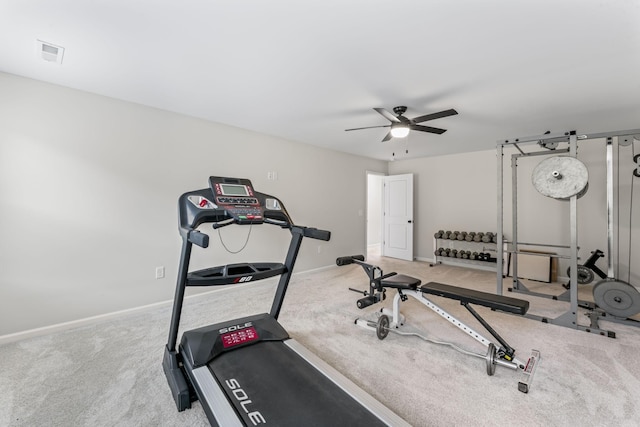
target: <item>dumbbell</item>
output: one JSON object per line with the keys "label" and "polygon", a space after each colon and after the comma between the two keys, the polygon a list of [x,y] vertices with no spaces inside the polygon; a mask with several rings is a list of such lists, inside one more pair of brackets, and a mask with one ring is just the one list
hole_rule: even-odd
{"label": "dumbbell", "polygon": [[484,233],[483,232],[479,232],[474,235],[474,239],[472,239],[476,242],[481,242],[484,235]]}
{"label": "dumbbell", "polygon": [[470,253],[471,255],[470,251],[461,251],[463,252],[462,257],[464,259],[469,259]]}
{"label": "dumbbell", "polygon": [[444,235],[444,231],[442,230],[440,230],[434,234],[434,238],[438,239],[442,239]]}
{"label": "dumbbell", "polygon": [[493,237],[493,233],[491,232],[487,232],[489,233],[485,233],[482,238],[482,242],[487,243],[491,242]]}
{"label": "dumbbell", "polygon": [[475,233],[476,232],[470,232],[466,234],[465,240],[471,242],[469,241],[473,241],[473,240]]}
{"label": "dumbbell", "polygon": [[478,252],[473,252],[469,257],[469,259],[473,260],[477,260],[479,255]]}
{"label": "dumbbell", "polygon": [[449,257],[456,258],[457,256],[458,250],[456,249],[452,249],[449,253]]}
{"label": "dumbbell", "polygon": [[467,233],[465,232],[460,232],[457,236],[457,240],[461,241],[465,240]]}
{"label": "dumbbell", "polygon": [[443,235],[442,239],[450,239],[451,237],[452,232],[450,231],[446,231]]}

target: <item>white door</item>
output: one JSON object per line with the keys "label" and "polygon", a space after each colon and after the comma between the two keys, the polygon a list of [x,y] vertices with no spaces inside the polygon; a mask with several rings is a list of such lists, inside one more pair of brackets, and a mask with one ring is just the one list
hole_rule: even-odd
{"label": "white door", "polygon": [[384,193],[384,209],[383,220],[384,234],[383,251],[382,255],[411,261],[413,260],[413,174],[403,174],[383,177]]}

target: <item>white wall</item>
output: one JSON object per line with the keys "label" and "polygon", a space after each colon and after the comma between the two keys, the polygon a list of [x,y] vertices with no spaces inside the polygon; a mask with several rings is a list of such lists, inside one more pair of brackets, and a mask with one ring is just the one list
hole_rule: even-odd
{"label": "white wall", "polygon": [[[337,256],[365,251],[366,171],[386,172],[386,163],[318,148],[210,122],[27,79],[0,73],[0,237],[0,335],[21,331],[172,299],[181,242],[177,230],[177,199],[183,192],[206,187],[210,174],[250,178],[257,190],[280,197],[296,223],[332,231],[331,242],[305,239],[295,271],[331,265]],[[192,267],[199,268],[233,262],[283,260],[290,234],[276,227],[253,227],[248,248],[235,257],[221,250],[217,234],[207,226],[202,227],[211,237],[210,249],[195,251]],[[240,248],[249,230],[244,227],[229,227],[219,230],[230,249]],[[166,267],[166,279],[155,280],[156,266]],[[278,181],[267,180],[267,171],[277,171]]]}
{"label": "white wall", "polygon": [[382,204],[383,194],[382,179],[383,175],[379,175],[371,173],[367,174],[367,245],[380,245],[382,241]]}

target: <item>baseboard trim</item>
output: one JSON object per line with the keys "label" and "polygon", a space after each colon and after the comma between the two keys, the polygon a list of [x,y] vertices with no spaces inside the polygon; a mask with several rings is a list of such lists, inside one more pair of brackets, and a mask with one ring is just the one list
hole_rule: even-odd
{"label": "baseboard trim", "polygon": [[[159,302],[98,315],[51,325],[17,332],[0,336],[0,345],[65,331],[76,328],[90,325],[109,320],[117,319],[125,316],[146,311],[160,307],[173,304],[173,299]],[[223,287],[219,287],[208,291],[186,296],[185,300],[193,299],[219,292],[225,291]],[[337,267],[334,264],[300,272],[294,273],[293,277],[308,273],[319,272]],[[256,284],[258,282],[249,282],[239,285],[234,285],[234,288],[243,287]],[[267,279],[276,282],[278,279]]]}
{"label": "baseboard trim", "polygon": [[141,312],[170,304],[173,301],[164,301],[132,308],[98,315],[80,319],[59,323],[52,325],[36,328],[0,336],[0,345],[51,334],[97,323],[122,317],[131,314]]}

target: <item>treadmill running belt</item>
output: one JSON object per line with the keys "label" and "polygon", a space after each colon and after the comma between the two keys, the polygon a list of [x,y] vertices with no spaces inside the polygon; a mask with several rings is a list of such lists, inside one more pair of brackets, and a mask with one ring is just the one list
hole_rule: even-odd
{"label": "treadmill running belt", "polygon": [[247,425],[258,425],[262,424],[284,426],[381,426],[385,424],[282,342],[262,342],[222,354],[208,364],[209,369],[222,387],[235,408]]}

